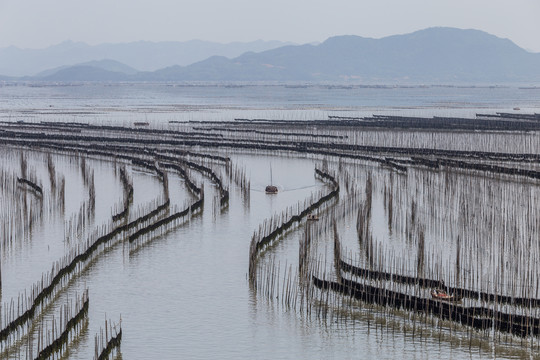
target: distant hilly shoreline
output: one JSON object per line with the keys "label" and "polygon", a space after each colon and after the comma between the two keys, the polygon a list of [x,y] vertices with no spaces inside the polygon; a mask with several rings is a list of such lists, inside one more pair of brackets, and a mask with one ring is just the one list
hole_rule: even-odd
{"label": "distant hilly shoreline", "polygon": [[[378,39],[365,38],[357,36],[338,36],[330,38],[318,45],[286,45],[274,47],[277,43],[265,44],[271,48],[260,52],[248,51],[233,57],[213,55],[189,65],[172,65],[152,71],[143,71],[114,59],[93,59],[69,66],[60,66],[41,71],[37,75],[28,77],[2,77],[5,80],[57,81],[61,82],[84,81],[235,81],[328,82],[414,84],[507,83],[540,84],[540,53],[530,53],[511,42],[478,30],[464,30],[452,28],[430,28],[405,35],[396,35]],[[3,57],[0,50],[0,66]]]}
{"label": "distant hilly shoreline", "polygon": [[41,49],[21,49],[14,47],[0,48],[0,74],[13,77],[36,76],[41,73],[70,66],[77,66],[103,60],[114,61],[139,71],[153,71],[174,65],[185,66],[208,58],[217,55],[233,58],[249,51],[259,52],[291,44],[286,42],[272,41],[235,42],[226,44],[196,40],[181,42],[156,42],[142,41],[126,43],[112,44],[89,45],[81,42],[66,41],[56,45]]}

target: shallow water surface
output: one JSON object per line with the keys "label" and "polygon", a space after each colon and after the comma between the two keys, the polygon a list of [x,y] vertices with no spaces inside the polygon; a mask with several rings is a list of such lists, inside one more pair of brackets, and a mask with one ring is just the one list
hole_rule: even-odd
{"label": "shallow water surface", "polygon": [[[120,242],[107,249],[95,259],[60,292],[54,306],[44,317],[47,322],[58,307],[88,287],[90,300],[88,324],[81,332],[79,343],[68,348],[70,359],[90,359],[94,354],[94,337],[109,319],[115,323],[121,322],[123,334],[120,359],[258,359],[367,358],[404,359],[521,357],[527,355],[511,345],[507,347],[443,322],[434,327],[430,317],[411,321],[411,315],[359,303],[351,304],[340,317],[338,308],[329,318],[284,307],[279,293],[270,298],[251,288],[248,279],[249,245],[253,234],[265,220],[321,191],[328,191],[328,185],[314,176],[314,168],[322,163],[320,158],[291,155],[229,151],[232,163],[245,170],[251,186],[247,195],[231,180],[229,205],[221,209],[217,203],[218,188],[205,176],[192,174],[204,186],[205,196],[204,210],[161,236],[157,236],[136,247]],[[165,128],[170,120],[231,120],[236,117],[259,117],[292,119],[321,118],[334,114],[370,115],[374,112],[425,115],[473,114],[478,111],[508,110],[517,105],[534,112],[540,110],[540,101],[534,90],[503,88],[433,88],[395,89],[309,87],[305,90],[283,86],[247,86],[231,88],[206,86],[118,85],[89,84],[73,86],[0,88],[1,119],[7,121],[66,121],[122,124],[146,120]],[[120,207],[123,197],[114,162],[98,158],[86,158],[86,164],[94,173],[96,196],[96,215],[75,235],[66,240],[66,222],[77,217],[88,198],[89,187],[83,180],[80,158],[74,154],[53,154],[57,173],[65,177],[67,194],[64,212],[46,212],[29,237],[2,248],[2,302],[6,303],[31,286],[77,241],[83,240],[103,226]],[[373,201],[374,237],[376,242],[400,255],[413,253],[416,249],[400,239],[405,216],[397,209],[409,205],[411,193],[422,193],[420,175],[397,175],[391,181],[409,186],[408,193],[396,198],[396,220],[392,228],[385,217],[384,188],[389,182],[389,170],[353,161],[343,165],[362,189],[367,173],[373,173],[376,191]],[[135,190],[129,219],[158,204],[163,195],[163,189],[156,175],[135,165],[125,164]],[[261,262],[267,266],[273,263],[280,269],[277,276],[284,276],[283,269],[297,268],[299,248],[306,226],[305,221],[265,253]],[[50,189],[45,153],[9,148],[0,152],[0,167],[19,174],[21,151],[48,194]],[[180,177],[171,173],[168,180],[172,206],[180,210],[195,199]],[[358,240],[355,226],[357,207],[352,210],[339,225],[343,244],[351,254],[358,253]],[[315,245],[321,254],[331,256],[332,239],[327,230],[317,237]],[[441,225],[426,228],[426,234],[444,239],[455,235]],[[280,189],[277,195],[266,195],[263,188],[271,182]],[[455,252],[452,247],[436,261],[446,262]],[[9,358],[25,357],[25,344]],[[215,168],[225,177],[224,166],[213,164]],[[43,201],[46,209],[53,200],[46,195]],[[530,188],[511,185],[507,191]],[[321,219],[321,223],[331,224],[330,219]],[[425,218],[432,215],[425,209]]]}

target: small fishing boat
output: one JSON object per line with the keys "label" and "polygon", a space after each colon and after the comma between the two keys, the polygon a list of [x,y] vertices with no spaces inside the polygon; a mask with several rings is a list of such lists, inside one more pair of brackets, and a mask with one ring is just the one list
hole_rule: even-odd
{"label": "small fishing boat", "polygon": [[272,185],[272,168],[270,164],[270,185],[266,186],[265,190],[266,194],[276,194],[278,193],[278,189],[276,186]]}
{"label": "small fishing boat", "polygon": [[318,221],[319,219],[319,217],[315,214],[308,214],[307,216],[307,220],[310,221]]}
{"label": "small fishing boat", "polygon": [[462,299],[458,298],[452,294],[453,295],[450,295],[445,291],[441,289],[433,289],[432,288],[431,293],[432,298],[439,300],[452,302],[456,302],[461,300]]}

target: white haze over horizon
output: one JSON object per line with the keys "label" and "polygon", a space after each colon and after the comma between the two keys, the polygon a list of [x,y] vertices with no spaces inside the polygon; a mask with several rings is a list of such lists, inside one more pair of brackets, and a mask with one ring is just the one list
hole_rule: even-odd
{"label": "white haze over horizon", "polygon": [[275,0],[271,1],[251,0],[112,0],[83,1],[79,0],[0,0],[0,48],[15,46],[21,48],[43,48],[69,40],[94,45],[105,43],[121,43],[137,41],[186,41],[195,39],[224,43],[263,40],[275,40],[300,44],[325,41],[329,37],[340,35],[354,35],[377,38],[398,34],[403,34],[430,27],[441,26],[481,30],[502,38],[507,38],[528,51],[540,52],[540,20],[540,0],[368,0],[335,0],[331,2],[319,0]]}

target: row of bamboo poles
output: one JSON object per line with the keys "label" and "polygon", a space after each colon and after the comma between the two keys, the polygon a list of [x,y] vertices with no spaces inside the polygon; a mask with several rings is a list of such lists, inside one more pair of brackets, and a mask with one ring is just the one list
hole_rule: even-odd
{"label": "row of bamboo poles", "polygon": [[110,320],[105,322],[105,327],[100,329],[99,333],[95,335],[95,349],[94,360],[104,360],[108,359],[114,354],[115,350],[118,354],[120,346],[122,337],[122,333],[121,324],[122,319],[120,318],[119,324],[113,324]]}
{"label": "row of bamboo poles", "polygon": [[297,204],[296,209],[293,207],[287,209],[282,213],[269,219],[269,222],[265,221],[253,235],[251,240],[249,254],[249,278],[252,286],[257,287],[257,264],[259,256],[266,248],[270,246],[294,226],[332,199],[339,195],[339,185],[334,176],[322,170],[316,168],[315,172],[318,177],[331,183],[330,191],[325,193],[321,192],[317,197],[312,195],[310,199],[306,199],[303,204]]}
{"label": "row of bamboo poles", "polygon": [[[347,204],[337,206],[333,215],[308,228],[300,251],[298,272],[286,261],[284,277],[279,272],[283,262],[272,260],[257,271],[261,254],[290,229],[300,215],[307,216],[309,208],[328,195],[321,194],[266,221],[253,236],[250,248],[249,280],[269,297],[279,296],[286,306],[312,308],[316,300],[318,313],[337,305],[340,297],[358,298],[363,302],[388,306],[389,302],[416,314],[419,302],[427,313],[485,330],[495,328],[522,336],[536,335],[536,319],[522,308],[536,306],[538,279],[536,268],[539,252],[534,240],[539,230],[536,207],[539,157],[535,152],[538,146],[536,137],[526,133],[501,134],[497,133],[416,132],[408,130],[384,130],[333,129],[323,136],[312,136],[321,133],[295,124],[280,131],[261,130],[261,121],[254,125],[246,121],[229,131],[223,128],[210,130],[191,128],[186,131],[129,129],[124,127],[82,126],[79,133],[58,135],[39,131],[56,126],[24,124],[25,132],[11,127],[2,136],[6,142],[15,146],[33,145],[57,151],[78,150],[84,156],[106,156],[111,153],[118,159],[132,161],[134,153],[141,165],[157,172],[164,186],[164,195],[167,199],[167,179],[162,170],[171,163],[194,169],[209,176],[219,187],[221,206],[228,201],[228,189],[216,171],[206,164],[191,161],[177,149],[197,146],[224,151],[228,149],[306,154],[310,156],[339,159],[339,176],[332,175],[334,187],[339,188],[339,181],[350,195]],[[339,235],[331,220],[356,222],[356,261],[344,261],[342,248],[336,244],[332,261],[310,260],[311,236],[321,237],[331,231],[336,243]],[[421,285],[441,287],[468,296],[481,303],[494,302],[507,312],[481,306],[433,306]],[[172,215],[145,225],[152,232],[159,229],[166,231],[168,224],[177,224]],[[202,159],[222,165],[228,163],[228,158],[214,155],[202,155]],[[387,231],[381,232],[377,208],[381,203]],[[357,196],[355,189],[359,178],[365,179],[365,192]],[[495,250],[486,256],[477,255],[486,247]],[[467,315],[470,308],[479,310],[480,317]],[[238,178],[244,177],[226,165],[226,169]],[[441,244],[452,250],[444,253],[439,250]],[[249,187],[249,182],[240,180],[240,186]],[[520,306],[522,314],[512,313]],[[506,314],[514,319],[508,323]],[[156,146],[156,136],[162,139]],[[198,157],[191,152],[188,157]],[[336,303],[329,301],[333,295]]]}
{"label": "row of bamboo poles", "polygon": [[[462,172],[452,172],[448,167],[429,171],[422,170],[422,166],[409,162],[408,166],[414,165],[404,173],[396,169],[388,171],[368,171],[365,177],[365,192],[355,217],[337,217],[342,223],[356,219],[359,253],[356,266],[343,260],[336,230],[334,252],[333,271],[328,272],[329,261],[326,257],[318,259],[308,273],[310,240],[300,241],[299,268],[297,272],[290,265],[272,258],[261,266],[257,275],[260,291],[267,299],[281,298],[283,306],[306,310],[315,304],[319,314],[326,314],[331,307],[338,313],[349,313],[342,305],[350,306],[349,297],[364,304],[380,305],[385,314],[388,308],[426,314],[423,319],[435,316],[436,322],[449,320],[465,327],[463,331],[473,337],[469,327],[501,339],[496,333],[511,334],[503,337],[503,342],[513,342],[512,337],[528,338],[535,348],[540,344],[536,340],[540,334],[540,304],[536,266],[539,249],[531,240],[538,235],[538,216],[534,204],[538,195],[538,182],[524,179],[535,172],[503,171],[489,165],[495,175],[485,177],[486,167],[479,166],[461,167]],[[376,238],[373,219],[374,201],[383,203],[389,235],[393,238],[403,238],[410,250],[398,252],[388,244],[396,240]],[[440,250],[432,245],[436,239],[455,239],[453,254],[454,263],[447,262],[446,269],[439,256]],[[429,289],[439,288],[464,299],[463,303],[455,304],[431,299]],[[495,248],[485,263],[482,257],[475,256],[481,248],[487,246]],[[487,271],[491,272],[488,285],[480,278]],[[507,272],[509,258],[517,272]],[[312,227],[306,227],[306,238],[313,236]],[[306,283],[316,288],[320,291],[306,290]],[[439,223],[449,227],[442,233]],[[433,194],[442,195],[445,199],[435,199]],[[417,256],[409,257],[412,249]],[[412,186],[412,191],[402,191]],[[528,341],[517,340],[522,345]],[[502,221],[495,220],[502,215]],[[513,188],[523,188],[516,192]]]}
{"label": "row of bamboo poles", "polygon": [[[136,238],[140,238],[143,232],[150,232],[158,228],[177,226],[176,220],[185,216],[187,211],[191,215],[202,209],[202,203],[204,199],[204,190],[191,179],[188,171],[179,166],[169,163],[159,163],[159,167],[148,162],[138,162],[133,158],[129,158],[134,165],[144,166],[156,172],[164,185],[164,195],[168,196],[167,174],[159,168],[166,167],[176,170],[184,179],[190,190],[199,198],[184,211],[176,212],[166,217],[162,216],[169,208],[169,200],[159,200],[146,211],[134,211],[136,218],[130,222],[114,227],[112,223],[102,228],[86,241],[79,241],[62,260],[58,261],[50,272],[44,275],[41,281],[32,288],[31,294],[21,294],[16,303],[12,300],[9,305],[4,305],[3,328],[0,334],[3,340],[2,344],[7,347],[23,334],[23,325],[36,317],[38,312],[45,308],[46,300],[54,298],[56,293],[62,289],[74,275],[84,269],[84,264],[90,261],[107,247],[113,246],[117,242],[123,238],[132,241]],[[90,218],[89,214],[95,210],[95,201],[93,206],[82,206],[78,215],[73,218],[66,227],[74,238],[80,238],[81,230],[89,224]],[[189,161],[190,166],[204,174],[217,183],[221,193],[221,198],[228,202],[228,192],[222,184],[221,177],[208,167]],[[86,186],[89,190],[89,198],[95,200],[95,187],[93,177],[93,170],[88,168],[87,162],[83,159],[80,163],[81,174]],[[132,197],[133,190],[124,165],[119,171],[124,190],[124,199]],[[47,165],[51,182],[51,192],[56,191],[56,170],[49,152]],[[109,344],[103,349],[103,354],[110,353],[111,349],[118,345],[121,337],[117,334],[111,338],[106,337],[101,340],[106,339]],[[200,157],[214,161],[230,161],[210,155]],[[7,175],[3,174],[3,183],[7,183]],[[190,153],[191,157],[196,157],[196,153]],[[178,159],[177,163],[187,163]],[[98,355],[102,358],[107,355]],[[124,209],[129,208],[128,204]]]}
{"label": "row of bamboo poles", "polygon": [[[58,320],[53,317],[50,324],[39,328],[37,340],[37,355],[34,359],[48,359],[54,356],[58,358],[67,350],[68,344],[76,338],[82,327],[82,323],[87,319],[89,304],[88,290],[85,290],[80,298],[76,298],[74,304],[68,304],[60,309],[60,316]],[[29,358],[34,358],[33,353],[33,347],[30,343],[27,349]]]}

